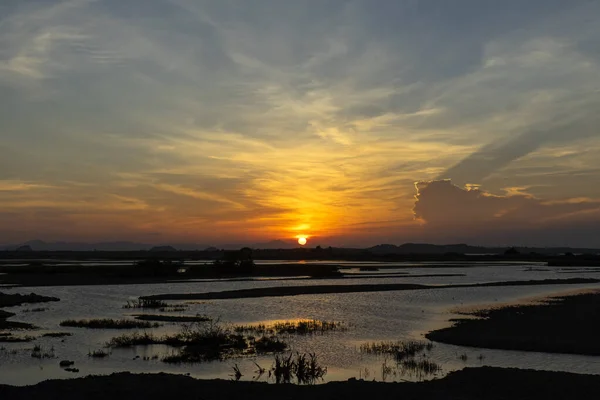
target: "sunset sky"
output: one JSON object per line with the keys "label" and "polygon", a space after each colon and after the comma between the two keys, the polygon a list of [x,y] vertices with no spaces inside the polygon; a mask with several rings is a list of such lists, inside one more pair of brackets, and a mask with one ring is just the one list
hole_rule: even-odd
{"label": "sunset sky", "polygon": [[358,246],[410,242],[534,245],[600,246],[600,0],[586,0],[0,0],[0,245],[33,239],[77,241],[195,242],[210,245],[259,242],[308,235],[310,244]]}

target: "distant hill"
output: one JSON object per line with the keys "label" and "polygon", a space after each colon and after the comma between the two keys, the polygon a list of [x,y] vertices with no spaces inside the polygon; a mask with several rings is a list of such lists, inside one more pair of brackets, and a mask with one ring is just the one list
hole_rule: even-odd
{"label": "distant hill", "polygon": [[47,242],[40,240],[32,240],[27,242],[13,245],[0,246],[0,250],[7,250],[14,251],[20,248],[28,247],[33,251],[175,251],[179,250],[184,251],[203,251],[207,249],[217,249],[236,250],[245,247],[250,247],[256,249],[290,249],[297,248],[298,244],[294,241],[273,240],[269,242],[250,244],[238,243],[225,244],[217,247],[204,244],[184,243],[150,244],[131,242],[102,242],[96,243],[74,242]]}
{"label": "distant hill", "polygon": [[[275,240],[267,242],[251,244],[235,243],[213,246],[189,243],[177,244],[149,244],[130,242],[106,242],[94,243],[72,242],[45,242],[41,240],[33,240],[23,243],[12,245],[0,246],[0,250],[18,251],[105,251],[109,252],[122,251],[200,251],[237,250],[243,247],[250,247],[254,249],[275,250],[292,250],[300,247],[295,241]],[[381,244],[366,249],[350,248],[336,248],[340,255],[366,251],[376,256],[421,254],[440,255],[452,253],[470,255],[503,254],[511,246],[493,247],[472,246],[467,244],[459,244],[439,245],[423,243],[406,243],[401,245],[389,244]],[[563,254],[569,253],[578,254],[600,254],[600,249],[582,248],[556,247],[540,248],[514,246],[520,254],[527,254],[534,253],[542,255]],[[312,246],[308,245],[304,250],[309,250]]]}
{"label": "distant hill", "polygon": [[185,250],[189,251],[198,250],[202,250],[208,247],[207,245],[197,244],[169,244],[161,245],[130,242],[102,242],[96,243],[74,242],[45,242],[41,240],[33,240],[21,244],[4,246],[1,250],[15,250],[27,246],[34,251],[148,251],[154,248],[169,247],[175,250]]}
{"label": "distant hill", "polygon": [[172,246],[156,246],[154,247],[153,247],[148,251],[153,252],[174,252],[178,250]]}
{"label": "distant hill", "polygon": [[[473,255],[498,254],[502,254],[509,248],[508,246],[500,247],[492,247],[472,246],[465,244],[438,245],[422,243],[406,243],[401,245],[385,244],[379,245],[366,249],[373,254],[379,255],[394,254],[444,254],[453,253]],[[567,253],[582,254],[596,254],[600,253],[600,249],[582,248],[556,247],[541,248],[533,247],[515,247],[519,253],[524,254],[534,253],[547,255],[552,254],[563,254]]]}

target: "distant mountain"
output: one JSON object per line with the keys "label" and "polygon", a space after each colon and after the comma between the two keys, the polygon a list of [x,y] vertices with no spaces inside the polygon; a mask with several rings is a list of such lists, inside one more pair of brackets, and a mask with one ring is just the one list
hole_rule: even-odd
{"label": "distant mountain", "polygon": [[172,246],[156,246],[154,247],[153,247],[148,251],[153,252],[174,252],[178,250]]}
{"label": "distant mountain", "polygon": [[202,250],[209,246],[200,244],[169,244],[163,245],[147,244],[131,242],[105,242],[95,243],[73,242],[45,242],[41,240],[33,240],[27,242],[15,245],[8,245],[0,248],[0,250],[11,250],[13,251],[26,246],[30,248],[34,251],[143,251],[147,251],[154,248],[169,247],[175,250]]}
{"label": "distant mountain", "polygon": [[[34,240],[14,245],[0,246],[0,250],[21,251],[152,251],[214,251],[222,249],[229,250],[238,250],[244,247],[250,247],[254,249],[275,250],[288,250],[300,247],[295,241],[276,240],[254,244],[234,243],[216,246],[189,243],[149,244],[130,242],[105,242],[95,243],[73,242],[45,242],[41,240]],[[382,244],[365,249],[349,248],[336,248],[340,251],[347,252],[367,251],[375,255],[428,254],[443,254],[454,253],[471,255],[494,254],[503,254],[511,246],[495,247],[472,246],[465,244],[459,244],[439,245],[423,243],[406,243],[401,245],[387,244]],[[600,254],[600,249],[559,247],[537,248],[515,246],[516,250],[522,254],[534,253],[547,255],[552,254]]]}
{"label": "distant mountain", "polygon": [[153,251],[203,251],[207,249],[216,249],[237,250],[247,246],[256,249],[291,249],[299,247],[297,243],[292,241],[275,240],[262,243],[249,244],[239,243],[237,244],[233,243],[215,247],[204,244],[184,243],[150,244],[131,242],[102,242],[96,243],[74,242],[47,242],[40,240],[32,240],[27,242],[13,245],[0,246],[0,250],[9,250],[14,251],[21,247],[28,247],[35,251]]}

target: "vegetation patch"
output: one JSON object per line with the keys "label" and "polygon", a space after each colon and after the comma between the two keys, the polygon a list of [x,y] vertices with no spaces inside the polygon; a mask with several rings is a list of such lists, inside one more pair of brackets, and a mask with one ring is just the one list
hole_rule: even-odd
{"label": "vegetation patch", "polygon": [[15,349],[9,349],[3,346],[0,346],[0,355],[14,355],[18,354],[19,350]]}
{"label": "vegetation patch", "polygon": [[55,358],[55,352],[54,347],[47,349],[39,345],[37,345],[32,349],[31,356],[32,358],[43,359],[51,358]]}
{"label": "vegetation patch", "polygon": [[41,307],[38,308],[26,309],[22,310],[23,313],[42,312],[49,310],[49,308]]}
{"label": "vegetation patch", "polygon": [[284,351],[287,347],[287,344],[275,337],[269,336],[263,336],[253,341],[253,342],[256,353],[260,354],[271,353],[275,353]]}
{"label": "vegetation patch", "polygon": [[[388,359],[386,358],[382,365],[381,371],[381,375],[383,382],[387,380],[389,376],[414,376],[421,380],[428,376],[437,374],[442,369],[438,364],[426,358],[425,352],[433,350],[433,343],[421,341],[383,341],[381,342],[367,343],[360,345],[360,352],[366,354],[391,356],[396,363],[388,364]],[[418,354],[422,356],[417,358]]]}
{"label": "vegetation patch", "polygon": [[406,375],[406,372],[417,375],[419,377],[424,377],[429,375],[433,375],[441,371],[441,366],[436,363],[426,359],[415,360],[417,359],[412,359],[403,360],[400,364]]}
{"label": "vegetation patch", "polygon": [[11,333],[3,333],[1,334],[0,335],[0,343],[21,343],[34,341],[36,338],[32,336],[16,336]]}
{"label": "vegetation patch", "polygon": [[343,331],[348,329],[342,322],[334,322],[314,320],[299,320],[301,321],[280,322],[268,325],[263,324],[235,326],[234,330],[239,333],[272,334],[295,334],[304,335],[329,332],[330,331]]}
{"label": "vegetation patch", "polygon": [[188,306],[186,305],[174,305],[172,306],[159,308],[159,311],[162,312],[183,312],[187,310]]}
{"label": "vegetation patch", "polygon": [[202,322],[206,322],[211,321],[211,318],[207,316],[198,314],[195,316],[180,316],[162,315],[140,314],[136,314],[132,316],[137,320],[146,321],[173,322],[183,322],[187,323]]}
{"label": "vegetation patch", "polygon": [[110,354],[109,352],[101,349],[99,350],[97,350],[88,352],[88,357],[95,358],[105,358],[109,356]]}
{"label": "vegetation patch", "polygon": [[161,326],[160,324],[143,321],[130,320],[122,319],[124,320],[106,319],[94,319],[90,320],[66,320],[61,322],[59,326],[68,327],[73,327],[93,329],[116,329],[155,328]]}
{"label": "vegetation patch", "polygon": [[256,354],[265,354],[283,351],[288,345],[274,337],[266,336],[257,339],[245,336],[217,322],[209,322],[211,323],[184,325],[178,334],[158,336],[147,332],[136,332],[115,337],[107,343],[107,347],[128,347],[159,344],[177,347],[178,351],[162,359],[166,363],[193,363]]}
{"label": "vegetation patch", "polygon": [[294,354],[290,352],[289,356],[284,356],[276,355],[274,364],[272,368],[271,373],[275,378],[276,383],[291,383],[295,381],[299,384],[313,384],[319,380],[323,379],[327,372],[327,368],[320,365],[317,358],[316,354],[310,353],[308,355],[298,353]]}
{"label": "vegetation patch", "polygon": [[127,301],[127,304],[122,307],[125,309],[161,309],[170,307],[174,307],[173,306],[161,300],[151,299],[139,299]]}
{"label": "vegetation patch", "polygon": [[381,342],[367,343],[360,345],[360,352],[367,354],[382,355],[392,355],[396,361],[400,362],[406,359],[414,357],[420,353],[424,352],[425,350],[430,351],[433,347],[433,343],[420,341],[383,341]]}
{"label": "vegetation patch", "polygon": [[51,333],[46,333],[41,336],[43,337],[60,338],[72,336],[73,335],[72,333],[64,332],[49,332]]}

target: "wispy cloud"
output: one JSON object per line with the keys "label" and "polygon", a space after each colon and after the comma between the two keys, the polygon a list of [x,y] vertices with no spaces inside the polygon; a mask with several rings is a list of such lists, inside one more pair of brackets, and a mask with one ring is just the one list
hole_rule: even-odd
{"label": "wispy cloud", "polygon": [[[508,1],[485,8],[471,1],[441,2],[382,1],[376,8],[367,0],[321,2],[148,0],[127,2],[82,0],[25,1],[0,6],[0,118],[3,122],[0,175],[6,189],[0,203],[11,219],[30,221],[20,234],[24,239],[36,232],[56,239],[85,232],[89,237],[108,238],[117,226],[124,238],[135,239],[160,231],[167,238],[213,242],[242,235],[250,240],[294,236],[300,232],[354,242],[411,238],[414,181],[448,178],[459,184],[474,183],[497,195],[512,186],[514,196],[523,193],[551,200],[600,196],[588,183],[600,176],[600,163],[594,155],[600,144],[597,137],[600,71],[600,59],[594,45],[600,38],[597,2]],[[74,226],[70,231],[53,228],[58,217]]]}

